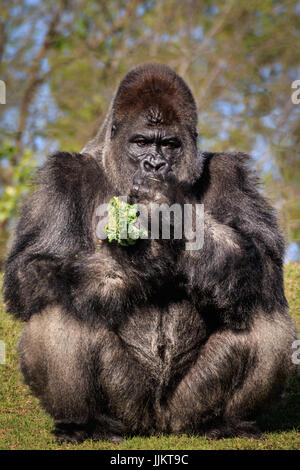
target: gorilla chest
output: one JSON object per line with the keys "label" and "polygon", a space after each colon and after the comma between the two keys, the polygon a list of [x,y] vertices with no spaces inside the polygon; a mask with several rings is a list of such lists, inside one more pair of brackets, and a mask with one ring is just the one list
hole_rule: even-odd
{"label": "gorilla chest", "polygon": [[127,323],[120,329],[119,334],[122,339],[127,345],[129,351],[147,370],[149,374],[159,378],[163,377],[174,376],[174,374],[183,374],[190,365],[196,360],[201,346],[205,340],[206,336],[206,327],[204,322],[199,314],[190,302],[185,300],[180,302],[172,303],[162,309],[147,307],[147,309],[138,309],[131,314]]}

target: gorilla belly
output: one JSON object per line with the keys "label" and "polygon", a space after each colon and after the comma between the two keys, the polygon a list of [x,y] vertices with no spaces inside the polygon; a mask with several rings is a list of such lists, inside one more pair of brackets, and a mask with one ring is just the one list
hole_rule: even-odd
{"label": "gorilla belly", "polygon": [[130,316],[126,324],[121,327],[119,331],[119,336],[126,345],[128,349],[135,358],[153,378],[163,390],[165,387],[172,388],[184,375],[197,358],[201,346],[205,340],[207,333],[205,323],[196,309],[189,301],[186,300],[174,303],[170,303],[162,309],[154,307],[145,309],[136,309]]}

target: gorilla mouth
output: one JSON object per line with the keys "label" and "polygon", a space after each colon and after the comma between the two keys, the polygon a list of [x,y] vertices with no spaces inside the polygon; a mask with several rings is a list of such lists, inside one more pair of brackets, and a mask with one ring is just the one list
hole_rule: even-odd
{"label": "gorilla mouth", "polygon": [[161,199],[165,200],[167,190],[169,185],[167,181],[164,178],[151,175],[151,174],[142,175],[138,172],[135,178],[134,177],[132,188],[129,194],[130,199],[131,203],[137,202],[142,200],[146,201],[151,202],[159,201]]}

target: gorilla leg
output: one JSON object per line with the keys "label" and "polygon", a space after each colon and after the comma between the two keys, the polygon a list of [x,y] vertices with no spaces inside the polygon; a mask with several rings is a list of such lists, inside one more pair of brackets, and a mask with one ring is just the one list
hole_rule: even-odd
{"label": "gorilla leg", "polygon": [[139,423],[141,428],[148,429],[151,421],[151,412],[146,410],[150,394],[147,385],[149,381],[137,363],[133,361],[115,333],[111,332],[102,324],[88,326],[63,313],[60,306],[48,308],[31,318],[23,331],[19,344],[21,370],[28,385],[41,402],[46,411],[54,418],[58,440],[81,441],[88,437],[116,440],[123,434],[137,428]]}
{"label": "gorilla leg", "polygon": [[207,342],[203,347],[197,360],[175,390],[166,410],[172,432],[178,432],[187,431],[194,432],[205,431],[209,437],[227,437],[236,435],[247,436],[255,436],[257,428],[248,420],[252,418],[281,392],[294,367],[291,360],[291,345],[295,337],[295,329],[292,321],[289,317],[277,314],[269,321],[266,316],[257,316],[250,331],[237,331],[223,330],[211,335]]}

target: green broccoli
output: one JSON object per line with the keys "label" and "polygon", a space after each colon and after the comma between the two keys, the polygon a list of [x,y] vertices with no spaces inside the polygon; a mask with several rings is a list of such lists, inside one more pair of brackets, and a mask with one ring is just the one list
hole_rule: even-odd
{"label": "green broccoli", "polygon": [[137,220],[138,216],[138,211],[137,204],[131,205],[123,201],[120,201],[119,197],[113,197],[108,204],[109,217],[109,221],[105,228],[105,232],[108,233],[108,241],[111,242],[115,239],[121,246],[127,246],[134,245],[138,239],[147,236],[146,232],[137,228],[134,224]]}

